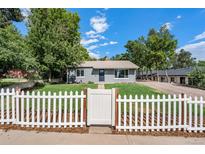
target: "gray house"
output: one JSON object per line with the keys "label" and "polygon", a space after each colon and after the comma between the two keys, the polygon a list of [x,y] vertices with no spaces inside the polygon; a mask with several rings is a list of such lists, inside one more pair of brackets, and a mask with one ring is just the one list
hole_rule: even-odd
{"label": "gray house", "polygon": [[136,70],[138,67],[138,66],[129,61],[110,61],[106,60],[108,61],[86,61],[80,65],[76,68],[69,68],[67,72],[67,83],[71,83],[75,82],[82,83],[92,82],[96,83],[100,82],[113,83],[134,82],[136,81]]}

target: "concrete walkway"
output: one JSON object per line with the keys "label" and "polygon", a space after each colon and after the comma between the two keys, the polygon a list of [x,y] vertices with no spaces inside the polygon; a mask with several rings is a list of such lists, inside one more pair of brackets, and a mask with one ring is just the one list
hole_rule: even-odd
{"label": "concrete walkway", "polygon": [[146,81],[137,81],[137,83],[145,85],[158,90],[162,92],[164,92],[170,94],[179,94],[183,93],[188,95],[189,96],[193,96],[191,97],[198,96],[198,97],[203,96],[205,99],[205,90],[197,89],[198,88],[193,88],[177,85],[176,85],[169,83],[162,82]]}
{"label": "concrete walkway", "polygon": [[98,89],[105,89],[105,88],[104,84],[98,84]]}
{"label": "concrete walkway", "polygon": [[54,145],[59,144],[63,145],[68,144],[87,144],[85,145],[92,144],[117,145],[125,145],[123,144],[130,145],[134,144],[145,145],[159,145],[157,144],[165,145],[174,144],[172,145],[194,144],[205,145],[205,138],[195,138],[173,137],[164,137],[166,136],[160,137],[149,136],[123,135],[101,134],[78,134],[66,133],[44,132],[40,132],[40,133],[33,131],[25,131],[9,130],[8,132],[4,132],[0,129],[0,144],[12,145],[16,144],[20,145],[24,144],[31,145],[29,144],[41,145],[50,144]]}

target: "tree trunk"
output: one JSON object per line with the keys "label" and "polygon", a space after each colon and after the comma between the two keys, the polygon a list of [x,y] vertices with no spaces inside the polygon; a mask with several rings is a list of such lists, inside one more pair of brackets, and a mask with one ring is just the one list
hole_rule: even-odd
{"label": "tree trunk", "polygon": [[159,83],[159,78],[158,69],[157,67],[157,80]]}
{"label": "tree trunk", "polygon": [[167,81],[168,82],[169,82],[168,78],[167,69],[165,70]]}
{"label": "tree trunk", "polygon": [[50,70],[49,72],[48,81],[51,82],[52,76],[52,74]]}

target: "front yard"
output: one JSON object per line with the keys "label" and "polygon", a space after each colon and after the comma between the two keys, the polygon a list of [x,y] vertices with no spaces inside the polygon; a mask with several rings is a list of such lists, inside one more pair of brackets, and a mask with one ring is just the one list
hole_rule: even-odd
{"label": "front yard", "polygon": [[58,93],[59,91],[63,92],[67,91],[68,92],[73,91],[73,92],[77,91],[79,92],[87,88],[97,88],[97,85],[95,84],[46,84],[45,86],[34,90],[37,91],[43,92],[43,91],[47,92],[49,91]]}
{"label": "front yard", "polygon": [[7,87],[14,84],[18,83],[27,82],[27,79],[21,78],[23,79],[19,78],[2,78],[4,79],[0,79],[0,88]]}
{"label": "front yard", "polygon": [[131,96],[139,95],[137,96],[142,95],[146,96],[147,95],[152,96],[150,95],[155,95],[155,96],[159,94],[162,95],[163,93],[154,89],[140,84],[134,83],[117,83],[113,84],[105,84],[105,88],[107,89],[114,88],[118,88],[119,90],[120,95],[128,95],[126,96],[133,95]]}

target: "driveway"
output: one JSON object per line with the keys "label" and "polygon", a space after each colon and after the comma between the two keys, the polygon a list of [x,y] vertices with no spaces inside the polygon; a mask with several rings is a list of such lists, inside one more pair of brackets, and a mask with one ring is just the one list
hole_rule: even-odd
{"label": "driveway", "polygon": [[172,95],[175,94],[179,94],[183,93],[188,95],[186,96],[193,96],[191,97],[198,96],[198,97],[203,96],[205,99],[205,90],[197,89],[198,88],[193,88],[177,85],[169,83],[160,82],[148,81],[138,81],[137,83],[145,85],[158,90],[165,93],[172,94]]}
{"label": "driveway", "polygon": [[67,133],[45,132],[28,131],[14,130],[10,130],[6,132],[0,130],[0,144],[13,145],[17,144],[20,145],[25,145],[25,144],[29,145],[31,144],[38,145],[53,144],[51,145],[61,144],[65,145],[70,144],[87,144],[85,145],[93,144],[97,145],[101,144],[106,145],[131,145],[135,144],[144,145],[159,145],[157,144],[164,145],[168,145],[173,144],[171,145],[197,144],[201,145],[201,144],[205,145],[205,138],[197,138],[189,137],[191,138],[179,137],[169,137],[161,136],[163,137],[147,136],[125,135],[103,134],[81,134]]}

